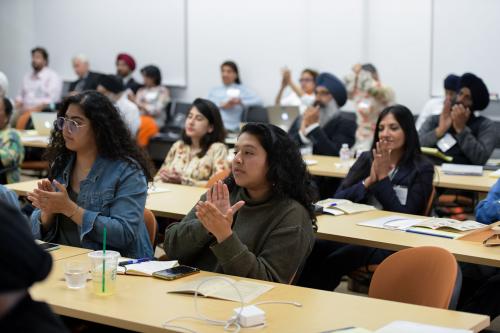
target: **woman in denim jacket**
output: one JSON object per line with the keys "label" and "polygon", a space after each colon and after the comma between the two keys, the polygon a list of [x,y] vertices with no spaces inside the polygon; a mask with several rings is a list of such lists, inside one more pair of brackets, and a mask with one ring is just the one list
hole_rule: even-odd
{"label": "woman in denim jacket", "polygon": [[50,180],[42,180],[28,197],[36,208],[31,217],[32,231],[36,238],[61,244],[88,248],[96,250],[102,248],[103,231],[106,226],[108,248],[119,251],[122,256],[135,258],[153,256],[153,251],[144,221],[143,214],[147,193],[147,180],[152,178],[148,161],[132,140],[131,136],[118,111],[103,94],[88,91],[68,98],[60,110],[46,155],[50,164]]}

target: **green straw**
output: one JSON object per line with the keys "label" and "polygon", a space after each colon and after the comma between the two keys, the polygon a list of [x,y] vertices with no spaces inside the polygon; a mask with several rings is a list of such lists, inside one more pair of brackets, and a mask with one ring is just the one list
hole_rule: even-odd
{"label": "green straw", "polygon": [[103,238],[103,261],[102,268],[103,266],[102,279],[102,293],[105,293],[105,269],[106,251],[106,228],[104,225]]}

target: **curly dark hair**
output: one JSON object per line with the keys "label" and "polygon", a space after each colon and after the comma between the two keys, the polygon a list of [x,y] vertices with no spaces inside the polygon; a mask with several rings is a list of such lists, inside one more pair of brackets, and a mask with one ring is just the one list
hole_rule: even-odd
{"label": "curly dark hair", "polygon": [[[267,154],[268,171],[266,177],[269,183],[273,184],[273,192],[283,198],[290,198],[295,200],[301,204],[308,212],[313,224],[314,229],[317,229],[313,203],[316,199],[312,185],[312,180],[296,144],[293,142],[285,131],[275,125],[263,123],[247,123],[241,130],[240,135],[243,133],[248,133],[253,135],[257,138]],[[231,173],[225,181],[231,191],[237,187],[234,177]]]}
{"label": "curly dark hair", "polygon": [[[85,91],[81,93],[67,98],[63,102],[57,116],[64,117],[70,105],[74,104],[79,106],[86,116],[90,121],[95,137],[98,154],[102,157],[114,160],[120,159],[133,164],[141,168],[148,180],[152,180],[152,166],[151,162],[144,152],[140,149],[134,141],[128,128],[124,122],[119,112],[106,96],[96,91]],[[66,148],[65,142],[62,131],[54,129],[51,134],[50,143],[43,157],[50,162],[50,178],[61,174],[74,152]]]}
{"label": "curly dark hair", "polygon": [[[190,109],[195,108],[206,118],[208,119],[209,124],[213,126],[213,129],[211,133],[207,133],[201,138],[200,143],[201,151],[196,155],[201,159],[207,152],[212,144],[216,142],[224,143],[225,141],[226,133],[220,113],[219,108],[212,102],[208,100],[200,98],[196,98],[190,108]],[[182,132],[182,139],[186,144],[191,145],[192,142],[190,137],[186,135],[185,127]]]}

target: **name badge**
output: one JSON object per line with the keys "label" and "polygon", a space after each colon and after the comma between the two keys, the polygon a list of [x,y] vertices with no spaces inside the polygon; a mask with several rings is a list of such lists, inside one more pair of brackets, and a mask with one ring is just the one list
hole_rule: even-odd
{"label": "name badge", "polygon": [[453,136],[451,134],[447,133],[437,142],[438,149],[439,148],[442,152],[446,152],[447,151],[454,146],[457,142]]}
{"label": "name badge", "polygon": [[398,186],[394,186],[393,188],[398,199],[401,204],[402,205],[406,205],[408,192],[408,188],[404,186],[402,186],[396,185]]}

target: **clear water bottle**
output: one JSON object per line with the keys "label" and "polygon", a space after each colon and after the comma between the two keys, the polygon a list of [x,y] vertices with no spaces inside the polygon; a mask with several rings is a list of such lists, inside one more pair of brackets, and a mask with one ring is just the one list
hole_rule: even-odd
{"label": "clear water bottle", "polygon": [[347,143],[343,143],[339,153],[342,168],[349,168],[350,158],[350,152],[349,147]]}

